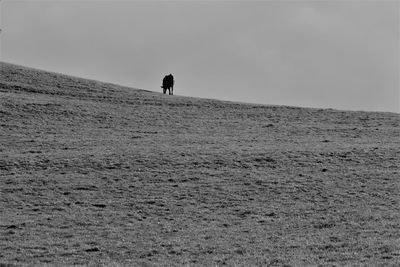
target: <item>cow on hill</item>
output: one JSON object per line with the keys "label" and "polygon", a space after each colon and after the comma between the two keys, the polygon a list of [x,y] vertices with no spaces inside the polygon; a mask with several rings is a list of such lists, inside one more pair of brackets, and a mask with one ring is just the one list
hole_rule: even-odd
{"label": "cow on hill", "polygon": [[172,74],[171,74],[164,76],[161,88],[163,88],[163,94],[167,94],[166,93],[167,88],[169,92],[169,95],[173,95],[174,78]]}

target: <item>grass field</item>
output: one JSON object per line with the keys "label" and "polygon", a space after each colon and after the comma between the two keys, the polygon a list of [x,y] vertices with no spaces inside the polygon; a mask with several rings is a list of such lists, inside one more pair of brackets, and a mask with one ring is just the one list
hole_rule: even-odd
{"label": "grass field", "polygon": [[[40,71],[0,62],[0,266],[59,266],[80,265],[99,266],[396,266],[400,266],[400,115],[393,113],[361,112],[246,104],[168,95]],[[179,95],[179,85],[175,91]]]}

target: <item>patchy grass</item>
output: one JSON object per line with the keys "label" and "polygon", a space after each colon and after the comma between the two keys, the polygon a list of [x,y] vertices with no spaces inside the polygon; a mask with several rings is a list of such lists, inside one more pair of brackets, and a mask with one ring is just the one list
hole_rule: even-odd
{"label": "patchy grass", "polygon": [[399,114],[390,113],[358,112],[244,104],[166,95],[87,80],[1,63],[0,96],[0,264],[54,266],[84,265],[91,266],[167,265],[204,266],[341,266],[345,265],[396,266],[400,265],[400,224],[399,185],[400,147]]}

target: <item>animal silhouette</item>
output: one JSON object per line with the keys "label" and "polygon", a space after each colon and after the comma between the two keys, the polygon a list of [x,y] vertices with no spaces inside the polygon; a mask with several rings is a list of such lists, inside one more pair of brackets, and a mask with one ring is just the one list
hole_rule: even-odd
{"label": "animal silhouette", "polygon": [[172,74],[171,74],[164,76],[161,88],[163,88],[163,94],[167,94],[166,93],[167,88],[169,92],[169,95],[173,95],[174,78]]}

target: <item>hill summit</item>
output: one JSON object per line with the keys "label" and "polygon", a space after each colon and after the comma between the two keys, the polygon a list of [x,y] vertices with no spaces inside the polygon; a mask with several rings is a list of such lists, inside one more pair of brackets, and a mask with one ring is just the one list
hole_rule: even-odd
{"label": "hill summit", "polygon": [[399,155],[400,147],[399,115],[391,113],[361,112],[246,104],[167,95],[32,69],[0,62],[0,264],[32,265],[147,265],[232,266],[377,265],[394,265],[400,262]]}

